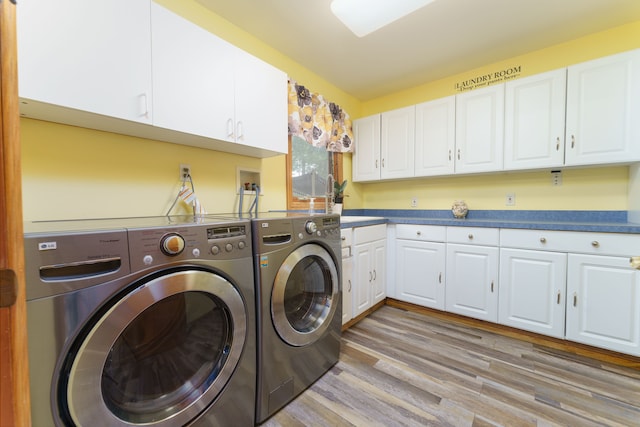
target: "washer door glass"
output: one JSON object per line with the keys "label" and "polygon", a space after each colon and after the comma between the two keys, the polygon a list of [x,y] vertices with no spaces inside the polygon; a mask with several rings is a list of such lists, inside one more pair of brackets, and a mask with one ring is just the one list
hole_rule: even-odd
{"label": "washer door glass", "polygon": [[272,293],[271,310],[275,329],[284,341],[295,346],[303,346],[311,344],[321,337],[329,326],[335,314],[340,299],[340,289],[337,268],[334,260],[326,249],[316,244],[311,244],[299,247],[288,256],[280,268],[276,276]]}
{"label": "washer door glass", "polygon": [[207,271],[186,270],[158,277],[137,287],[116,302],[90,329],[70,366],[68,386],[66,391],[69,415],[77,425],[95,425],[96,419],[107,425],[184,425],[194,418],[211,403],[224,387],[238,362],[246,337],[246,314],[242,298],[234,286],[223,278]]}

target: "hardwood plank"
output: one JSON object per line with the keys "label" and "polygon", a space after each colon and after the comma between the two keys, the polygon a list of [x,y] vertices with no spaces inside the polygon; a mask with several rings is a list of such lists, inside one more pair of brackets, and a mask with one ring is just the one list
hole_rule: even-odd
{"label": "hardwood plank", "polygon": [[420,311],[405,310],[387,305],[372,313],[344,332],[340,360],[331,370],[292,402],[262,425],[276,427],[323,426],[640,426],[640,370],[541,345],[539,341],[520,340],[500,333]]}

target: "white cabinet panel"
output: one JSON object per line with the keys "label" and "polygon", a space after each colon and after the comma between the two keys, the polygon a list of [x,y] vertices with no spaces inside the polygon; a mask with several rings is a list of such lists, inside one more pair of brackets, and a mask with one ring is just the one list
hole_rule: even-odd
{"label": "white cabinet panel", "polygon": [[496,171],[501,170],[503,165],[504,111],[504,85],[501,84],[456,95],[456,138],[455,169],[456,173],[466,173]]}
{"label": "white cabinet panel", "polygon": [[[152,110],[150,0],[122,0],[91,2],[84,0],[30,0],[21,3],[17,9],[17,25],[19,76],[19,96],[25,101],[30,100],[141,123],[151,123]],[[57,114],[45,110],[44,114],[61,119],[56,121],[65,122],[64,112]],[[31,104],[23,104],[20,109],[24,115],[31,116]],[[34,104],[34,118],[40,118],[41,113]]]}
{"label": "white cabinet panel", "polygon": [[354,264],[353,287],[353,317],[358,316],[377,303],[384,300],[386,296],[386,225],[375,225],[355,228],[353,234],[353,260]]}
{"label": "white cabinet panel", "polygon": [[381,113],[381,168],[380,179],[386,179],[405,178],[414,176],[414,153],[415,131],[415,107],[413,106]]}
{"label": "white cabinet panel", "polygon": [[566,270],[567,254],[562,253],[500,248],[500,259],[499,323],[514,327],[560,338],[564,338],[565,328]]}
{"label": "white cabinet panel", "polygon": [[378,114],[353,121],[354,140],[355,139],[353,159],[353,169],[352,178],[354,182],[363,181],[380,180],[380,123],[381,119],[379,114]]}
{"label": "white cabinet panel", "polygon": [[505,83],[505,131],[504,168],[508,170],[513,169],[527,169],[562,166],[564,162],[565,97],[566,89],[566,69],[560,69]]}
{"label": "white cabinet panel", "polygon": [[235,47],[205,30],[159,5],[152,3],[152,10],[154,113],[154,125],[165,128],[226,141],[233,141],[233,128],[235,96],[234,85],[234,70],[233,66]]}
{"label": "white cabinet panel", "polygon": [[447,244],[446,272],[447,276],[445,302],[447,311],[487,321],[498,322],[498,259],[499,255],[497,247],[473,246],[469,245]]}
{"label": "white cabinet panel", "polygon": [[612,350],[640,356],[640,271],[632,269],[629,265],[629,258],[569,254],[568,265],[568,297],[566,335],[568,339]]}
{"label": "white cabinet panel", "polygon": [[566,154],[565,161],[567,165],[581,165],[636,161],[640,160],[640,106],[640,49],[575,65],[568,68],[566,127]]}
{"label": "white cabinet panel", "polygon": [[440,243],[398,239],[396,245],[396,279],[397,299],[427,307],[444,310],[445,306],[445,262],[446,256],[445,243]]}
{"label": "white cabinet panel", "polygon": [[428,176],[450,174],[454,174],[455,132],[455,96],[451,96],[416,105],[416,127],[415,150],[415,176]]}

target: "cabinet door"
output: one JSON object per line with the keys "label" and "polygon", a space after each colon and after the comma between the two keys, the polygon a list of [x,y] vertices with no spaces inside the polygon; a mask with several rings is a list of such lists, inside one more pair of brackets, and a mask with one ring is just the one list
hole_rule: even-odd
{"label": "cabinet door", "polygon": [[380,114],[371,116],[356,120],[353,123],[354,136],[355,140],[353,159],[353,182],[379,180],[380,176]]}
{"label": "cabinet door", "polygon": [[353,300],[353,257],[342,258],[342,323],[343,325],[353,318],[353,306],[352,308]]}
{"label": "cabinet door", "polygon": [[504,118],[504,84],[497,85],[471,91],[456,96],[456,136],[455,169],[456,173],[464,173],[494,171],[502,170],[503,160]]}
{"label": "cabinet door", "polygon": [[565,328],[566,270],[566,254],[562,253],[512,249],[500,249],[500,260],[499,323],[518,328],[559,338],[564,338]]}
{"label": "cabinet door", "polygon": [[160,127],[225,141],[233,141],[234,123],[234,83],[233,60],[235,47],[205,30],[159,5],[152,3],[153,72],[154,106],[154,125]]}
{"label": "cabinet door", "polygon": [[640,50],[635,50],[568,67],[566,127],[566,165],[576,165],[640,161],[640,120]]}
{"label": "cabinet door", "polygon": [[445,243],[425,242],[399,239],[396,243],[396,282],[397,290],[396,297],[401,300],[427,307],[444,310],[445,292]]}
{"label": "cabinet door", "polygon": [[414,177],[414,155],[415,133],[415,106],[408,107],[385,112],[381,114],[381,169],[380,175],[381,179],[388,179]]}
{"label": "cabinet door", "polygon": [[498,247],[491,247],[451,244],[447,244],[447,279],[445,304],[447,311],[487,321],[497,322],[498,316]]}
{"label": "cabinet door", "polygon": [[567,288],[568,292],[566,330],[566,338],[575,341],[624,353],[640,356],[640,271],[630,268],[628,257],[607,257],[603,256],[568,254],[568,277]]}
{"label": "cabinet door", "polygon": [[415,165],[415,176],[426,176],[450,174],[454,174],[455,132],[455,96],[451,96],[416,105]]}
{"label": "cabinet door", "polygon": [[372,252],[373,278],[371,291],[372,293],[371,300],[373,305],[384,300],[386,296],[386,240],[383,240],[372,243]]}
{"label": "cabinet door", "polygon": [[288,131],[287,118],[288,112],[287,101],[287,76],[284,72],[257,58],[239,49],[235,49],[235,136],[238,143],[286,154],[288,150]]}
{"label": "cabinet door", "polygon": [[372,262],[372,248],[371,244],[354,245],[353,263],[354,261],[353,280],[353,292],[352,296],[353,300],[353,317],[358,316],[372,306],[371,291],[373,279]]}
{"label": "cabinet door", "polygon": [[87,1],[83,0],[31,0],[21,3],[17,11],[17,27],[19,71],[19,94],[21,98],[143,123],[151,123],[152,90],[151,81],[150,0]]}
{"label": "cabinet door", "polygon": [[564,135],[565,113],[566,69],[561,69],[516,80],[505,83],[505,130],[504,169],[523,169],[562,166],[564,162]]}

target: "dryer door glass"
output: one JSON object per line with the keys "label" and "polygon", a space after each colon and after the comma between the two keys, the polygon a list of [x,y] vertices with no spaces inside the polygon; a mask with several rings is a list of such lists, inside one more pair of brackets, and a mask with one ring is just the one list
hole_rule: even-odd
{"label": "dryer door glass", "polygon": [[310,244],[301,247],[289,255],[281,267],[276,277],[272,295],[272,315],[275,327],[278,333],[284,341],[292,345],[299,346],[309,345],[318,339],[325,331],[334,317],[339,301],[339,284],[337,270],[334,260],[326,249],[318,245]]}
{"label": "dryer door glass", "polygon": [[198,271],[183,271],[157,278],[137,287],[116,302],[95,324],[85,338],[71,367],[67,392],[70,416],[77,425],[91,425],[93,420],[99,419],[110,425],[184,425],[210,404],[223,388],[237,364],[246,337],[246,315],[242,299],[233,285],[224,279],[210,272]]}

